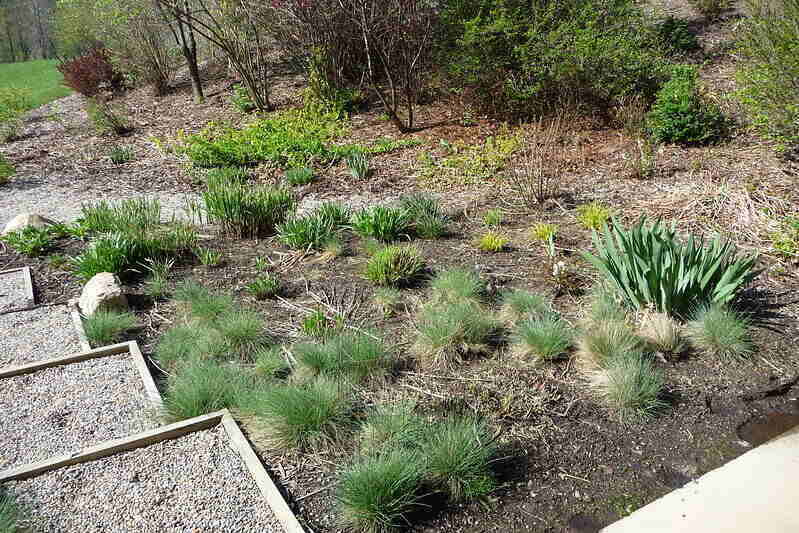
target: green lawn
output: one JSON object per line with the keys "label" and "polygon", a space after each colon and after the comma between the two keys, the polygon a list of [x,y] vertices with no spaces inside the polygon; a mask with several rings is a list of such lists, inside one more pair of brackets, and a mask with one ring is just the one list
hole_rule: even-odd
{"label": "green lawn", "polygon": [[70,94],[71,90],[61,85],[62,77],[56,68],[57,60],[36,60],[19,63],[0,63],[0,89],[8,87],[21,88],[26,88],[30,90],[33,107],[38,107],[54,100]]}

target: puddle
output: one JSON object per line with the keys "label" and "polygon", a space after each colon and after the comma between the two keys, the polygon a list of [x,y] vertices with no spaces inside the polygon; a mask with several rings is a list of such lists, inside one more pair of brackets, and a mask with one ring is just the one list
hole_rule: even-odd
{"label": "puddle", "polygon": [[765,416],[753,418],[738,427],[737,432],[740,439],[748,443],[754,447],[762,444],[786,432],[799,425],[799,413],[775,412]]}

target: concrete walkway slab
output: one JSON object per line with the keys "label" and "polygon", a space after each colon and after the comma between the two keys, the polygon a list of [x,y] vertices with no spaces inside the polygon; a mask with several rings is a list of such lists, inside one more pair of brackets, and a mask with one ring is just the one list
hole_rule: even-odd
{"label": "concrete walkway slab", "polygon": [[640,509],[629,516],[603,529],[602,533],[794,533],[799,531],[799,427],[788,432],[748,452],[738,458]]}

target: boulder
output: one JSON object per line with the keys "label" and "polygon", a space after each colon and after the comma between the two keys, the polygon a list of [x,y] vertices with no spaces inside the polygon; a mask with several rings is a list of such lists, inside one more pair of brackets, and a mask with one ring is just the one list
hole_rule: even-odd
{"label": "boulder", "polygon": [[32,227],[42,229],[54,224],[54,221],[37,214],[25,213],[17,216],[7,223],[1,235],[6,235],[10,233],[23,230],[28,227]]}
{"label": "boulder", "polygon": [[79,302],[80,309],[84,316],[91,316],[98,310],[126,310],[128,307],[128,302],[126,297],[122,290],[121,284],[116,275],[105,272],[94,275],[83,289]]}

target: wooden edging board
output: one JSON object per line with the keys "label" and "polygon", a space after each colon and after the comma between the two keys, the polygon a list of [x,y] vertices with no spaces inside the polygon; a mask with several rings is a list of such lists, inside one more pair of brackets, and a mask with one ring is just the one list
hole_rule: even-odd
{"label": "wooden edging board", "polygon": [[0,472],[0,483],[24,480],[61,468],[92,461],[127,451],[145,447],[155,443],[180,437],[193,432],[205,430],[222,424],[232,445],[253,477],[263,497],[287,533],[306,533],[251,447],[228,410],[219,411],[193,418],[87,448],[80,452],[61,456]]}
{"label": "wooden edging board", "polygon": [[136,341],[131,341],[123,343],[112,345],[67,356],[28,363],[23,365],[0,368],[0,379],[12,377],[31,373],[48,368],[67,365],[84,361],[125,353],[129,354],[142,382],[148,399],[154,408],[160,408],[162,404],[162,399]]}
{"label": "wooden edging board", "polygon": [[21,273],[25,287],[24,286],[25,295],[28,301],[26,305],[18,309],[11,309],[5,312],[13,312],[29,310],[35,306],[35,297],[33,289],[32,279],[30,267],[23,267],[0,271],[0,276],[8,274]]}

